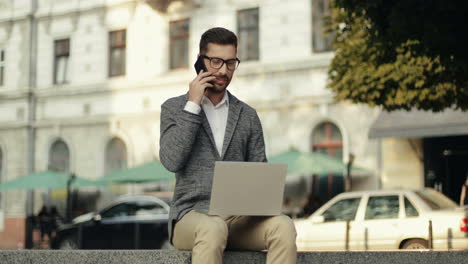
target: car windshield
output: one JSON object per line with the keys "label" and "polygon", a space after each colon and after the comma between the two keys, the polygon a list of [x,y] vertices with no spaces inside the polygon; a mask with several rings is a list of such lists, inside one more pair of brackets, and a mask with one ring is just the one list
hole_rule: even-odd
{"label": "car windshield", "polygon": [[442,194],[434,190],[429,189],[425,189],[427,190],[419,191],[414,192],[423,200],[434,210],[447,209],[452,209],[457,207],[457,205],[451,200]]}
{"label": "car windshield", "polygon": [[323,214],[325,222],[340,221],[354,221],[355,217],[361,198],[360,197],[356,198],[349,198],[338,201],[328,208]]}

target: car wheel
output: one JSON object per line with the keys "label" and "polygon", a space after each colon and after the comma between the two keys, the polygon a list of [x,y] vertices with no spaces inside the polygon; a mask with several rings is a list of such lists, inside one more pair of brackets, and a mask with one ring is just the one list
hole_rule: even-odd
{"label": "car wheel", "polygon": [[402,249],[428,249],[428,243],[426,240],[420,239],[410,239],[403,244]]}
{"label": "car wheel", "polygon": [[72,236],[67,236],[69,237],[64,237],[63,239],[59,241],[58,246],[59,249],[70,250],[79,249],[78,244],[76,238]]}
{"label": "car wheel", "polygon": [[175,249],[174,246],[173,247],[167,238],[166,240],[162,242],[161,247],[161,249],[171,250]]}

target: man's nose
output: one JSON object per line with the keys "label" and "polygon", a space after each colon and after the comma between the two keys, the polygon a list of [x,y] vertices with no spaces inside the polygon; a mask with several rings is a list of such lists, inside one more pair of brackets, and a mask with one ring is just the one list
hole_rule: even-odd
{"label": "man's nose", "polygon": [[218,69],[218,72],[224,75],[226,75],[228,70],[227,67],[226,63],[222,63],[224,64],[221,66],[222,67]]}

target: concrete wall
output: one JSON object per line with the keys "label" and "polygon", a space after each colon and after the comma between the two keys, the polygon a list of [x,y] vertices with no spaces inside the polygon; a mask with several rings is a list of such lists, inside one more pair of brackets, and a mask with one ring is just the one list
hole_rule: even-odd
{"label": "concrete wall", "polygon": [[[6,264],[21,264],[25,263],[36,264],[51,264],[66,263],[70,264],[81,263],[109,263],[160,264],[190,264],[191,253],[187,251],[167,250],[153,250],[149,251],[145,250],[135,251],[122,250],[116,251],[105,250],[95,251],[85,251],[79,250],[73,251],[27,250],[11,251],[0,251],[0,262]],[[435,252],[429,251],[415,252],[404,251],[400,252],[298,252],[297,264],[316,263],[340,264],[344,263],[351,264],[372,264],[377,263],[382,264],[405,263],[420,264],[430,263],[436,264],[440,263],[449,264],[454,264],[465,263],[468,256],[468,251],[451,252],[447,251],[443,252]],[[266,254],[262,252],[239,252],[227,251],[224,256],[223,261],[224,264],[246,263],[253,264],[262,264],[266,263]]]}
{"label": "concrete wall", "polygon": [[[0,232],[0,248],[5,249],[5,248],[12,249],[20,249],[24,248],[25,226],[25,221],[23,217],[9,217],[4,219],[4,223],[2,232]],[[6,263],[2,259],[0,255],[0,263]]]}
{"label": "concrete wall", "polygon": [[384,162],[382,170],[382,187],[388,189],[400,188],[411,189],[424,188],[424,175],[422,144],[422,140],[408,139],[387,138],[382,140],[382,158]]}

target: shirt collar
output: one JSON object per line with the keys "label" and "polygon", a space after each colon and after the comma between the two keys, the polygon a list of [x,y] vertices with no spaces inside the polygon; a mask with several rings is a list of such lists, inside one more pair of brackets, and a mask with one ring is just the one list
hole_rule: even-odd
{"label": "shirt collar", "polygon": [[207,104],[211,106],[216,109],[221,107],[224,104],[226,104],[226,106],[229,106],[229,99],[227,91],[225,91],[223,98],[215,107],[211,101],[210,101],[208,97],[204,96],[203,95],[202,104]]}

